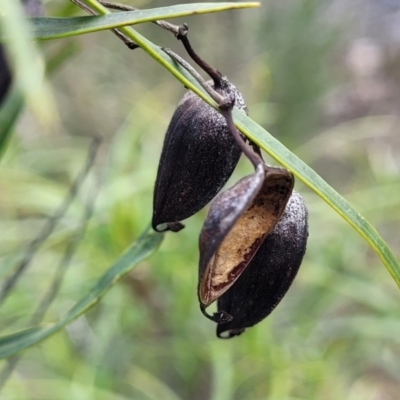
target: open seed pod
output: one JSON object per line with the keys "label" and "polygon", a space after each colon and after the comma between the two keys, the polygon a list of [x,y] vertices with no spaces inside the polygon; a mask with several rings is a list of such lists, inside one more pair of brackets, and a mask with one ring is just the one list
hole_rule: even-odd
{"label": "open seed pod", "polygon": [[221,338],[230,338],[244,332],[245,328],[251,327],[269,315],[282,299],[290,287],[297,273],[305,253],[308,235],[307,210],[303,198],[294,191],[288,202],[285,210],[281,218],[272,231],[266,238],[249,264],[235,283],[228,291],[218,298],[218,312],[227,313],[232,317],[231,321],[224,323],[219,323],[217,327],[217,336]]}
{"label": "open seed pod", "polygon": [[294,183],[293,175],[287,169],[266,166],[261,163],[257,166],[255,173],[244,178],[232,187],[219,195],[212,204],[202,229],[199,240],[200,255],[198,295],[202,312],[209,318],[217,322],[227,321],[231,317],[223,310],[212,317],[206,314],[205,308],[226,292],[242,274],[264,240],[267,235],[271,232],[281,217],[292,191]]}
{"label": "open seed pod", "polygon": [[[184,96],[177,108],[169,125],[165,138],[158,170],[154,192],[153,213],[152,225],[155,230],[161,231],[170,229],[176,231],[183,228],[181,221],[193,215],[206,205],[221,189],[231,175],[241,155],[241,151],[228,129],[225,118],[192,92],[188,92]],[[222,76],[216,91],[225,97],[234,95],[236,107],[248,111],[242,97],[234,85],[229,82],[226,78]]]}

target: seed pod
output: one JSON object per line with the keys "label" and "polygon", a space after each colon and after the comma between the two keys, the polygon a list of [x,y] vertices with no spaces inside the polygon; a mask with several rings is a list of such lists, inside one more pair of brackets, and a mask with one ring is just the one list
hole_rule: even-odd
{"label": "seed pod", "polygon": [[232,316],[232,320],[226,323],[219,323],[217,327],[217,336],[221,338],[230,338],[243,333],[245,329],[254,325],[262,320],[271,313],[285,295],[292,283],[297,273],[305,253],[308,235],[307,214],[307,209],[303,200],[299,193],[293,192],[282,217],[273,230],[267,237],[246,269],[232,287],[218,299],[218,311],[226,313]]}
{"label": "seed pod", "polygon": [[8,92],[11,82],[11,72],[8,65],[5,53],[4,52],[3,46],[0,46],[0,105]]}
{"label": "seed pod", "polygon": [[[225,120],[220,114],[191,91],[184,95],[173,116],[167,131],[159,164],[154,194],[152,227],[156,230],[180,230],[183,226],[180,221],[192,216],[207,204],[221,189],[231,175],[239,159],[241,150],[232,137]],[[224,96],[234,95],[236,106],[246,112],[247,108],[240,93],[226,78],[222,76],[217,92]],[[159,226],[166,223],[168,226]]]}
{"label": "seed pod", "polygon": [[[7,94],[12,81],[12,77],[11,73],[3,47],[4,46],[0,46],[0,105]],[[39,0],[23,0],[22,2],[24,6],[26,14],[32,16],[38,16],[43,15],[43,8]]]}
{"label": "seed pod", "polygon": [[219,313],[211,317],[206,314],[205,308],[226,292],[242,274],[264,240],[267,235],[271,232],[281,217],[292,191],[294,183],[293,175],[287,170],[282,168],[268,167],[263,164],[259,164],[254,174],[245,177],[232,187],[218,196],[211,206],[200,235],[199,242],[200,254],[198,295],[202,312],[208,317],[216,322],[226,320],[230,318],[226,313]]}

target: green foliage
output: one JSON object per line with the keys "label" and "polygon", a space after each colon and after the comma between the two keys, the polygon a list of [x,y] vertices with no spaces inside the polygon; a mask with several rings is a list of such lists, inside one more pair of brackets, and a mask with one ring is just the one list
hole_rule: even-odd
{"label": "green foliage", "polygon": [[18,90],[14,90],[8,98],[5,104],[1,107],[0,112],[0,158],[2,153],[6,147],[8,138],[11,133],[14,124],[20,112],[23,105],[23,99],[20,92]]}
{"label": "green foliage", "polygon": [[[297,281],[281,305],[265,322],[233,341],[218,341],[214,336],[214,325],[199,314],[196,294],[197,237],[205,212],[190,219],[185,230],[175,235],[167,235],[162,247],[148,260],[142,261],[159,243],[161,236],[153,234],[130,244],[148,224],[153,185],[163,132],[182,91],[139,53],[118,49],[112,36],[105,34],[99,43],[93,35],[88,36],[89,46],[53,79],[61,116],[58,134],[43,137],[28,110],[10,132],[14,133],[0,163],[1,279],[6,279],[20,259],[20,254],[62,201],[85,158],[88,140],[76,134],[106,132],[99,165],[84,183],[81,191],[51,236],[35,256],[33,264],[0,310],[1,350],[5,356],[38,342],[68,324],[65,330],[27,351],[2,391],[10,399],[58,398],[129,399],[310,399],[367,399],[382,396],[395,398],[400,386],[394,372],[400,368],[398,353],[398,292],[365,245],[334,212],[304,187],[300,187],[310,210],[310,238],[308,252]],[[379,237],[310,167],[316,170],[376,225],[393,249],[398,248],[399,199],[399,172],[388,161],[390,152],[383,145],[396,130],[396,118],[368,116],[325,129],[293,151],[309,163],[308,167],[250,119],[234,114],[238,127],[325,199],[372,242],[396,275],[396,260]],[[92,220],[64,280],[64,284],[46,318],[51,324],[23,330],[41,295],[51,284],[56,266],[76,233],[89,194],[97,184],[100,169],[102,188]],[[187,73],[178,67],[157,46],[134,34],[154,51],[153,55],[187,86],[211,102]],[[242,60],[238,71],[225,67],[234,82],[254,80],[260,60],[256,54]],[[320,88],[312,84],[313,76],[307,74],[310,63],[300,63],[296,75],[306,77],[302,90],[315,104],[320,100]],[[256,104],[266,113],[274,107],[260,95],[249,104],[258,116]],[[206,45],[202,52],[206,58],[216,58],[227,49],[223,47]],[[315,21],[313,12],[307,21],[310,34],[299,41],[297,51],[307,46]],[[301,16],[293,15],[287,26],[275,29],[302,29]],[[3,130],[12,125],[12,113],[5,113],[8,102],[0,116]],[[228,24],[205,16],[209,22],[207,28],[215,32]],[[283,73],[277,77],[283,93],[293,89]],[[80,314],[96,303],[100,296],[115,283],[113,289],[92,309],[71,323]],[[305,116],[287,112],[292,127]],[[243,175],[248,167],[244,161],[232,180]],[[136,269],[117,282],[140,259]],[[370,154],[372,148],[382,155],[376,159]],[[281,45],[290,53],[289,40]],[[191,28],[192,39],[200,31]],[[145,37],[153,34],[143,26]],[[267,60],[275,61],[272,49]],[[131,249],[119,258],[126,246]]]}
{"label": "green foliage", "polygon": [[217,12],[235,9],[254,7],[259,3],[222,3],[214,4],[210,3],[198,4],[188,4],[157,8],[149,10],[142,10],[110,14],[105,16],[93,17],[57,18],[33,18],[31,21],[31,37],[38,39],[50,39],[61,38],[99,31],[114,28],[154,21],[162,19],[168,19],[199,14]]}
{"label": "green foliage", "polygon": [[[291,171],[324,200],[347,221],[363,236],[382,260],[398,286],[400,287],[400,264],[385,242],[374,228],[341,196],[310,168],[290,151],[282,145],[260,126],[252,121],[250,118],[237,111],[234,114],[234,119],[238,129],[285,167]],[[215,103],[205,92],[193,78],[182,68],[177,67],[175,62],[158,47],[136,32],[131,28],[124,27],[120,30],[138,44],[152,57],[159,62],[187,87],[195,92],[209,104],[217,108]],[[108,13],[109,11],[99,5],[96,9],[100,12]]]}
{"label": "green foliage", "polygon": [[95,305],[111,287],[133,269],[136,265],[155,251],[158,247],[164,235],[155,233],[151,230],[147,230],[142,236],[135,241],[132,245],[107,271],[81,300],[75,305],[56,323],[42,328],[30,329],[0,338],[0,359],[8,357],[18,352],[42,341],[66,326]]}

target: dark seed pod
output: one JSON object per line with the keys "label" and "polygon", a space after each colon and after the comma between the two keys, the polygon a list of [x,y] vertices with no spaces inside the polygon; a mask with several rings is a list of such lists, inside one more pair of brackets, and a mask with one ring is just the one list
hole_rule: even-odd
{"label": "dark seed pod", "polygon": [[292,192],[294,181],[293,175],[287,170],[282,168],[268,167],[260,163],[257,167],[255,173],[244,178],[232,187],[219,195],[212,204],[200,235],[199,244],[200,251],[198,295],[202,312],[208,317],[216,322],[229,319],[229,312],[225,313],[221,312],[212,317],[206,314],[205,308],[226,292],[242,274],[266,237],[273,229],[280,219]]}
{"label": "dark seed pod", "polygon": [[0,104],[1,104],[8,92],[11,82],[12,78],[11,77],[11,72],[9,68],[4,50],[2,46],[0,48]]}
{"label": "dark seed pod", "polygon": [[245,329],[254,325],[269,315],[282,299],[290,287],[297,273],[305,253],[308,235],[307,210],[303,199],[297,192],[293,192],[282,217],[273,230],[267,237],[252,260],[236,282],[228,291],[218,298],[218,311],[227,313],[232,317],[231,321],[224,323],[219,323],[217,327],[217,336],[221,338],[230,338],[243,333]]}
{"label": "dark seed pod", "polygon": [[[4,50],[3,46],[0,46],[0,105],[7,94],[12,81],[12,77],[11,73]],[[43,15],[43,8],[39,0],[23,0],[22,2],[24,6],[26,14],[30,16],[38,16]]]}
{"label": "dark seed pod", "polygon": [[[206,205],[220,190],[230,177],[241,155],[241,151],[229,131],[225,118],[191,91],[184,95],[173,116],[167,131],[159,164],[154,194],[152,227],[156,230],[161,231],[170,229],[175,231],[183,228],[181,221],[193,215]],[[214,89],[223,96],[234,96],[236,106],[246,112],[247,108],[240,93],[224,76],[220,78],[219,86]]]}

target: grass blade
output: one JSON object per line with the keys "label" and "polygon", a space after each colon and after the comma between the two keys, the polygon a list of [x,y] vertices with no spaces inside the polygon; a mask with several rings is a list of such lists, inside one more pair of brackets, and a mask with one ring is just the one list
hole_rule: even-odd
{"label": "grass blade", "polygon": [[5,336],[0,337],[0,359],[6,358],[32,346],[40,342],[63,328],[95,305],[115,283],[128,273],[141,261],[152,254],[158,248],[164,235],[153,232],[149,227],[142,235],[103,275],[87,294],[74,306],[69,310],[65,316],[56,323],[42,327],[34,327]]}
{"label": "grass blade", "polygon": [[52,92],[44,76],[44,58],[36,43],[31,41],[30,29],[31,30],[29,19],[25,17],[24,7],[21,2],[13,0],[0,0],[1,13],[8,16],[0,19],[1,32],[8,38],[6,49],[8,57],[7,60],[13,76],[14,85],[19,87],[26,103],[38,121],[43,124],[43,127],[49,127],[55,124],[57,120],[57,112]]}
{"label": "grass blade", "polygon": [[400,264],[384,240],[370,223],[360,214],[337,192],[311,168],[260,126],[252,120],[240,112],[235,109],[234,116],[238,128],[250,139],[264,150],[283,166],[293,172],[295,176],[310,188],[330,206],[363,237],[378,255],[399,287],[400,287]]}
{"label": "grass blade", "polygon": [[9,94],[6,99],[0,110],[0,159],[2,155],[3,155],[14,124],[18,117],[23,107],[23,99],[21,93],[18,89],[14,87]]}
{"label": "grass blade", "polygon": [[[380,258],[400,289],[400,264],[387,244],[371,224],[360,214],[338,193],[313,170],[264,129],[244,114],[235,109],[233,115],[236,127],[282,165],[293,172],[295,176],[316,193],[363,237]],[[161,64],[173,75],[189,89],[194,92],[210,105],[218,110],[216,103],[211,99],[189,73],[177,64],[165,53],[158,47],[130,27],[122,27],[121,31],[136,43],[153,58]],[[101,14],[108,14],[109,11],[94,0],[86,0],[88,4]]]}
{"label": "grass blade", "polygon": [[68,18],[33,18],[30,20],[32,25],[32,37],[39,39],[50,39],[66,37],[115,28],[127,25],[133,25],[163,19],[167,19],[188,16],[195,14],[211,13],[229,10],[253,7],[257,7],[258,3],[247,3],[243,2],[239,3],[223,2],[225,3],[201,3],[185,4],[156,8],[153,9],[114,13],[102,16],[88,16]]}

